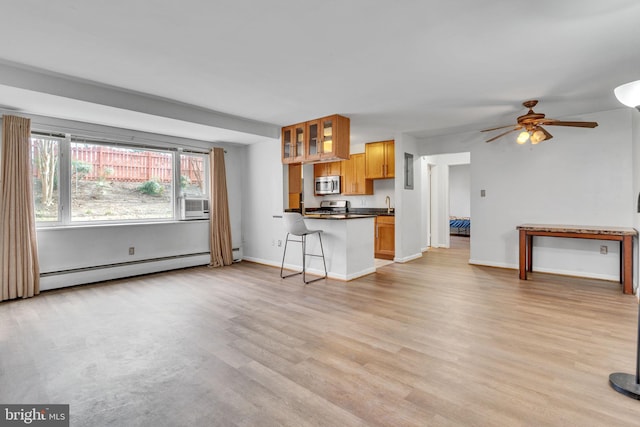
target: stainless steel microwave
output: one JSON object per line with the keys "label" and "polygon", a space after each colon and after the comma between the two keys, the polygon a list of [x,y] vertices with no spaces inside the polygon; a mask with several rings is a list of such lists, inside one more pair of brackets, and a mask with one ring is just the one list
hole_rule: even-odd
{"label": "stainless steel microwave", "polygon": [[341,193],[340,184],[342,183],[340,182],[341,176],[324,176],[315,178],[315,195],[339,194]]}

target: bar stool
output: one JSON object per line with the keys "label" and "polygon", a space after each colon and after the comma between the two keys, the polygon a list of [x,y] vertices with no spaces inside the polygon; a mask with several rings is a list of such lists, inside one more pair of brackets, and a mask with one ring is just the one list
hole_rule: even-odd
{"label": "bar stool", "polygon": [[[321,236],[323,230],[309,230],[306,226],[303,216],[299,213],[291,212],[286,212],[284,215],[285,226],[287,233],[284,250],[280,274],[281,278],[285,278],[300,274],[303,274],[303,282],[306,284],[327,278],[326,260],[325,260]],[[283,276],[283,271],[288,241],[299,242],[302,244],[302,271],[297,272]],[[318,257],[322,258],[324,267],[324,276],[308,281],[306,279],[306,256]],[[311,234],[317,234],[319,239],[321,251],[321,255],[315,254],[310,254],[306,252],[306,237]],[[300,237],[300,240],[290,239],[291,235]]]}

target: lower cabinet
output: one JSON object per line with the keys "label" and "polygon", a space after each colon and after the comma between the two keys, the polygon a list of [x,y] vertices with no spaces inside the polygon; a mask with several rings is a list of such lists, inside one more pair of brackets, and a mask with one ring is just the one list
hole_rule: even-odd
{"label": "lower cabinet", "polygon": [[377,216],[375,222],[375,245],[374,254],[375,258],[379,258],[393,260],[395,255],[395,216]]}

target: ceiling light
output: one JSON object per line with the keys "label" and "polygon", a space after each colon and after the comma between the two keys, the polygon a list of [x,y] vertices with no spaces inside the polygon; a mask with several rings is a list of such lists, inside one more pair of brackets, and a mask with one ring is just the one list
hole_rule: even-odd
{"label": "ceiling light", "polygon": [[542,130],[538,129],[531,135],[531,143],[535,145],[542,141],[546,140],[546,136]]}
{"label": "ceiling light", "polygon": [[615,96],[621,103],[627,106],[637,108],[640,112],[640,80],[621,85],[614,89]]}
{"label": "ceiling light", "polygon": [[517,140],[518,144],[522,144],[526,143],[530,136],[529,132],[527,131],[522,131],[517,138]]}

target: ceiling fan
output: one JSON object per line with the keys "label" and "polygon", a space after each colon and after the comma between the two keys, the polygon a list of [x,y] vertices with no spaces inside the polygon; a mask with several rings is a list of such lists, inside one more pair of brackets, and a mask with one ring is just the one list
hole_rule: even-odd
{"label": "ceiling fan", "polygon": [[523,102],[523,106],[529,109],[527,113],[517,118],[517,124],[497,127],[483,130],[480,132],[487,132],[511,127],[511,129],[487,140],[487,143],[513,132],[523,129],[517,139],[518,144],[523,144],[530,140],[532,144],[537,144],[542,141],[551,139],[553,136],[541,125],[550,126],[564,126],[579,127],[594,128],[598,126],[597,122],[569,121],[563,121],[545,118],[544,114],[534,112],[533,109],[539,100],[529,100]]}

